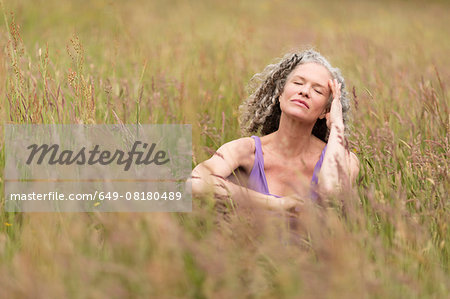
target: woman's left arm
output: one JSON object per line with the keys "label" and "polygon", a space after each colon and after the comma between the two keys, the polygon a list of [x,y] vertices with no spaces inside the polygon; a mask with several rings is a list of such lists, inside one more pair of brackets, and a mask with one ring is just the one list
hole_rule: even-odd
{"label": "woman's left arm", "polygon": [[333,99],[330,111],[327,117],[327,124],[330,129],[330,133],[327,148],[319,177],[319,190],[327,194],[330,194],[350,189],[358,174],[359,170],[359,161],[355,154],[351,153],[348,148],[344,132],[345,127],[343,122],[342,111],[342,107],[340,99],[340,91],[341,85],[335,80],[329,80],[329,85],[333,94]]}

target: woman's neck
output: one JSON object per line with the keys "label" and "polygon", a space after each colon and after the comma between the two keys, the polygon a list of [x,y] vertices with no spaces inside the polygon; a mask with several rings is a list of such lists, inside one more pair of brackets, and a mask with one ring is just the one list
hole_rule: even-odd
{"label": "woman's neck", "polygon": [[312,131],[314,124],[310,124],[294,119],[282,114],[280,121],[279,128],[273,135],[271,145],[272,149],[286,157],[300,157],[305,153],[310,151],[312,140],[313,142]]}

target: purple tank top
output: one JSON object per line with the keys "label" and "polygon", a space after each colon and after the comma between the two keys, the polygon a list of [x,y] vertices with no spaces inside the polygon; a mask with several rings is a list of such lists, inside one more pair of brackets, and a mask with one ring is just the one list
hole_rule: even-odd
{"label": "purple tank top", "polygon": [[[281,197],[274,194],[270,194],[269,191],[264,169],[264,162],[261,144],[260,138],[257,136],[251,136],[255,142],[255,159],[253,167],[251,172],[249,176],[248,188],[267,195],[271,195],[277,197]],[[317,194],[314,190],[318,182],[318,174],[321,168],[323,161],[326,149],[326,144],[320,157],[314,168],[313,174],[311,182],[311,196],[313,199],[317,199]]]}

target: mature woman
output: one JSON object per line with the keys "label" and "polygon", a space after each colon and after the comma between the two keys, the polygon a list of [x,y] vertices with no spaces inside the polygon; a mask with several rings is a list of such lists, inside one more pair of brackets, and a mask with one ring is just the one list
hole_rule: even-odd
{"label": "mature woman", "polygon": [[299,203],[298,199],[316,199],[319,194],[335,193],[348,189],[358,174],[359,162],[355,155],[348,150],[345,135],[349,104],[343,78],[338,68],[333,68],[327,60],[314,50],[307,50],[302,52],[285,55],[279,63],[268,65],[262,73],[255,75],[254,79],[259,80],[260,84],[241,107],[242,112],[241,125],[245,133],[260,133],[261,138],[254,136],[241,138],[222,145],[210,159],[199,164],[192,172],[192,189],[194,196],[213,190],[216,194],[229,195],[236,200],[246,198],[267,207],[278,209],[291,209]]}

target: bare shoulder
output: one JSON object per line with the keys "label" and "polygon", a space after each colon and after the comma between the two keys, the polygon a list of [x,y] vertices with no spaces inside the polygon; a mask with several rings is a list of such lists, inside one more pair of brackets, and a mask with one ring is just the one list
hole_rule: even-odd
{"label": "bare shoulder", "polygon": [[243,137],[245,138],[241,138],[230,141],[222,145],[218,150],[218,152],[225,151],[231,151],[239,155],[242,154],[248,154],[248,152],[254,151],[254,142],[252,138],[250,137]]}
{"label": "bare shoulder", "polygon": [[240,138],[229,142],[222,145],[217,151],[214,155],[224,155],[226,158],[235,160],[236,164],[245,168],[247,168],[248,164],[253,165],[255,146],[253,138],[249,137],[243,137],[245,138]]}
{"label": "bare shoulder", "polygon": [[240,138],[223,144],[213,155],[211,158],[197,165],[193,171],[193,173],[198,174],[201,172],[206,172],[223,177],[227,177],[237,168],[241,167],[248,171],[249,163],[253,166],[254,152],[254,143],[252,138]]}

